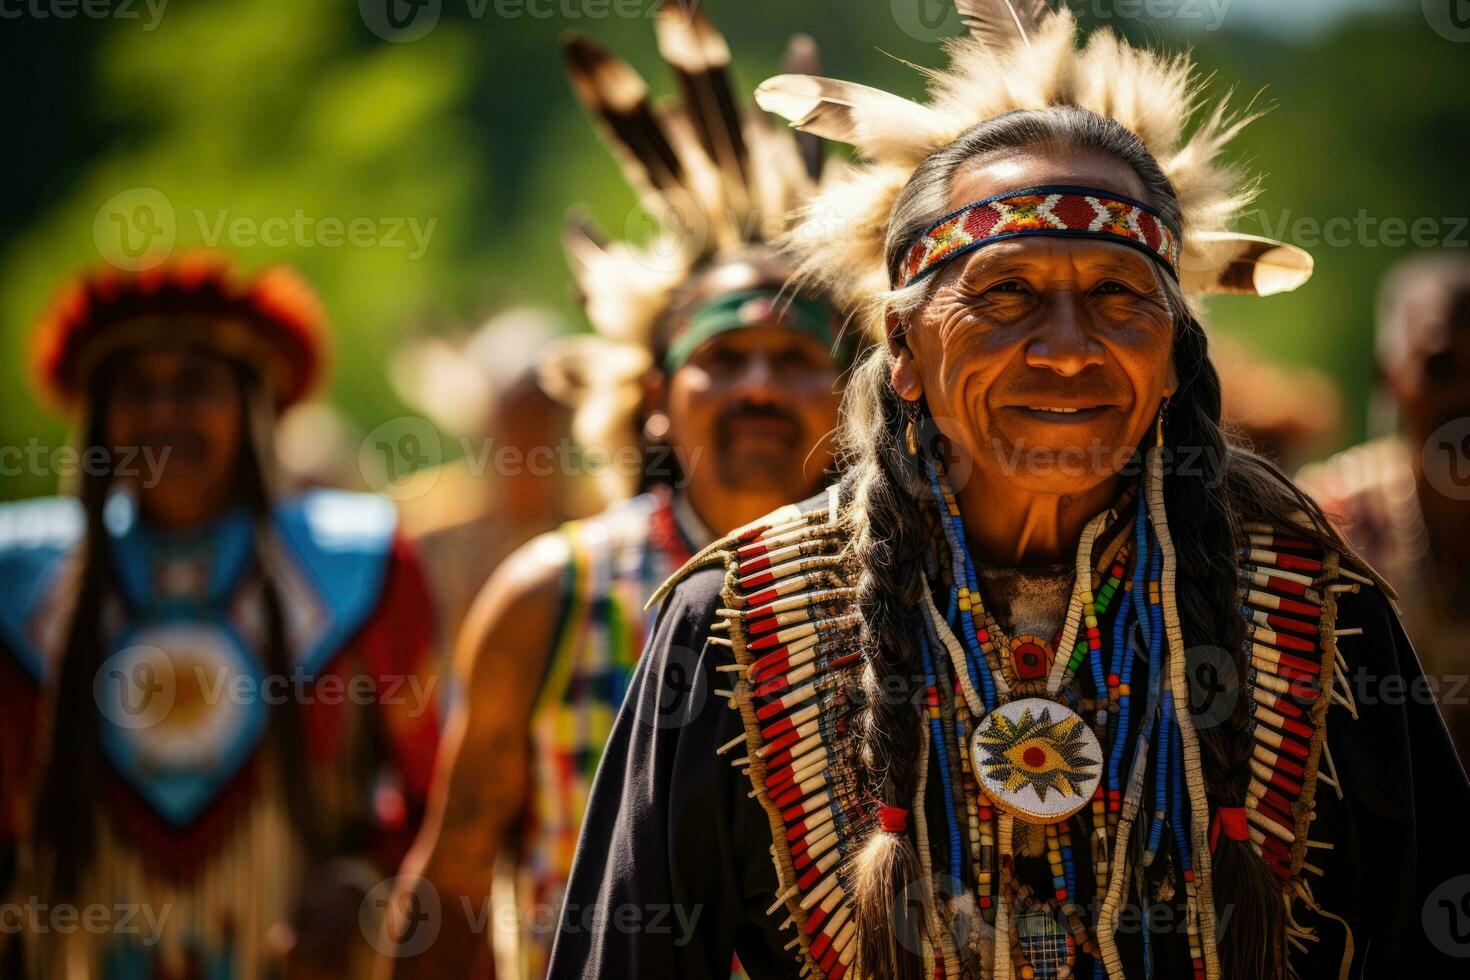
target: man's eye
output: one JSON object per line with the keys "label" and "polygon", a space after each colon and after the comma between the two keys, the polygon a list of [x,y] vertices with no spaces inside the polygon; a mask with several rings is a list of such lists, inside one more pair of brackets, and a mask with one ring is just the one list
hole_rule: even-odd
{"label": "man's eye", "polygon": [[1101,283],[1094,289],[1094,293],[1101,295],[1115,295],[1132,294],[1136,291],[1126,285],[1116,280],[1108,280]]}
{"label": "man's eye", "polygon": [[1021,293],[1026,291],[1026,287],[1024,283],[1019,280],[1011,279],[994,284],[985,291],[988,293]]}
{"label": "man's eye", "polygon": [[777,370],[788,373],[794,373],[811,369],[816,363],[813,357],[804,351],[794,350],[780,353],[773,358]]}

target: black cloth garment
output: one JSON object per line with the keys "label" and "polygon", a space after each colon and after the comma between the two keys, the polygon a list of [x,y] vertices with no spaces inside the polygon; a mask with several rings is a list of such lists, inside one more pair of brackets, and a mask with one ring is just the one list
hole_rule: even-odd
{"label": "black cloth garment", "polygon": [[[715,667],[731,661],[729,650],[705,643],[720,602],[723,570],[707,569],[690,576],[668,598],[641,661],[595,780],[552,958],[550,977],[727,977],[733,952],[753,978],[797,976],[798,958],[785,947],[794,933],[778,929],[786,910],[766,913],[776,900],[770,822],[746,779],[728,760],[744,752],[743,742],[723,757],[715,749],[743,735],[740,718],[715,691],[734,682]],[[1342,800],[1325,781],[1317,786],[1317,816],[1308,836],[1334,844],[1331,850],[1311,848],[1306,859],[1325,873],[1309,881],[1318,903],[1352,929],[1354,944],[1351,978],[1470,975],[1470,942],[1470,789],[1408,641],[1382,593],[1368,588],[1340,597],[1338,627],[1364,630],[1339,639],[1357,704],[1357,720],[1339,705],[1328,712],[1328,744],[1342,783]],[[1298,920],[1317,929],[1320,940],[1292,958],[1303,980],[1338,977],[1345,939],[1344,925],[1306,910],[1297,902]],[[1217,910],[1229,897],[1216,895]]]}

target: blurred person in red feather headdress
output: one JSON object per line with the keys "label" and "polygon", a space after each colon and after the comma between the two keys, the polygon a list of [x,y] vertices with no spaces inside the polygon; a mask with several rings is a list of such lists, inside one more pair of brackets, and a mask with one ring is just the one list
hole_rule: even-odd
{"label": "blurred person in red feather headdress", "polygon": [[[0,509],[0,815],[0,843],[21,909],[34,904],[8,956],[25,958],[28,975],[119,978],[347,975],[366,940],[358,918],[364,894],[395,859],[420,807],[437,743],[427,591],[417,561],[400,539],[392,505],[379,497],[333,491],[278,496],[269,473],[276,413],[303,397],[320,375],[327,325],[311,288],[285,267],[243,277],[219,256],[200,254],[139,273],[102,272],[70,283],[37,328],[38,383],[77,422],[83,472],[76,496],[22,501]],[[102,928],[52,929],[48,909],[108,910]]]}

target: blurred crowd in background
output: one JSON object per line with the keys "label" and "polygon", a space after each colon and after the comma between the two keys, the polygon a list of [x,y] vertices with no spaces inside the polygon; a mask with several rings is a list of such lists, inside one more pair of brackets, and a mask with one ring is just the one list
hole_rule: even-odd
{"label": "blurred crowd in background", "polygon": [[[48,407],[38,393],[32,327],[65,278],[87,268],[145,277],[208,249],[246,269],[293,266],[319,297],[323,384],[286,409],[259,446],[281,499],[307,489],[357,491],[392,505],[343,517],[355,534],[376,521],[389,527],[368,545],[402,608],[356,610],[357,623],[422,626],[404,674],[441,677],[435,710],[383,721],[401,779],[373,785],[373,805],[387,827],[376,877],[345,873],[331,880],[353,895],[347,931],[359,929],[357,907],[401,857],[427,801],[436,727],[462,695],[448,668],[477,596],[501,562],[529,540],[650,487],[618,454],[575,431],[568,392],[545,372],[546,353],[587,330],[559,244],[568,207],[584,207],[618,238],[646,239],[653,223],[611,171],[564,79],[555,39],[569,27],[590,33],[643,68],[654,63],[643,6],[431,3],[433,20],[407,24],[330,0],[223,1],[147,6],[106,17],[23,11],[0,34],[0,95],[10,136],[0,197],[0,500],[86,493],[85,462],[66,448],[88,445],[87,418]],[[1228,420],[1240,436],[1304,483],[1399,594],[1406,624],[1463,753],[1470,749],[1470,653],[1461,638],[1470,623],[1470,197],[1463,162],[1470,154],[1470,29],[1417,4],[1174,3],[1073,5],[1081,18],[1157,44],[1191,44],[1202,65],[1243,81],[1265,113],[1238,141],[1244,157],[1270,166],[1270,186],[1245,230],[1293,241],[1314,253],[1317,273],[1307,288],[1263,302],[1212,301],[1207,315]],[[892,0],[859,15],[852,0],[724,4],[715,12],[735,54],[734,75],[742,85],[773,74],[790,33],[818,38],[826,74],[911,83],[900,62],[928,63],[954,24],[948,5]],[[321,811],[350,810],[348,780],[311,773]],[[359,722],[322,722],[309,714],[295,724],[325,727],[350,744]],[[285,927],[273,934],[279,952],[311,944]],[[176,388],[201,368],[157,364]],[[513,945],[501,949],[501,976],[520,972]],[[205,976],[172,962],[160,976]],[[274,583],[290,608],[292,583],[286,574]],[[664,432],[642,423],[642,440],[656,444]],[[365,663],[379,655],[358,636]]]}

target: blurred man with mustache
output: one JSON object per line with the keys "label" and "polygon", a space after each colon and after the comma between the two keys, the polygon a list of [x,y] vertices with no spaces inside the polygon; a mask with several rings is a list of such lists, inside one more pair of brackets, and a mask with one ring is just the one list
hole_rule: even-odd
{"label": "blurred man with mustache", "polygon": [[[28,915],[6,956],[25,956],[25,976],[124,979],[156,977],[362,976],[368,948],[358,920],[364,892],[403,853],[424,798],[438,735],[428,667],[430,603],[416,558],[398,537],[392,505],[374,496],[324,491],[280,497],[272,489],[273,426],[278,411],[306,396],[320,372],[326,322],[309,287],[284,267],[243,278],[218,257],[201,255],[137,274],[98,273],[70,285],[37,330],[40,384],[78,420],[84,470],[76,496],[18,502],[0,512],[0,848],[0,875]],[[108,929],[46,928],[48,909],[110,910]]]}
{"label": "blurred man with mustache", "polygon": [[[809,188],[811,177],[790,137],[753,117],[705,118],[700,145],[735,151],[722,175],[695,145],[675,144],[651,110],[631,69],[586,39],[570,39],[566,52],[574,85],[611,135],[639,134],[627,151],[629,174],[666,232],[648,252],[605,242],[582,223],[572,224],[565,243],[595,334],[569,340],[548,351],[542,383],[577,409],[573,428],[611,498],[622,498],[603,513],[532,541],[499,568],[470,612],[457,652],[462,705],[450,717],[425,829],[405,863],[389,940],[399,945],[381,964],[384,978],[466,976],[485,971],[491,950],[459,907],[485,910],[498,857],[514,867],[518,937],[494,936],[496,965],[518,977],[544,976],[592,777],[640,655],[650,619],[643,605],[660,581],[713,539],[789,499],[824,487],[833,458],[827,438],[837,425],[841,365],[834,356],[839,314],[818,296],[785,286],[792,269],[763,238],[764,224]],[[712,94],[709,105],[732,104],[723,70],[729,52],[707,21],[677,4],[665,4],[658,15],[659,44],[688,90]],[[432,943],[415,942],[415,918],[436,902],[445,910]],[[695,194],[700,166],[722,185],[715,201]],[[691,64],[690,46],[714,59]]]}

